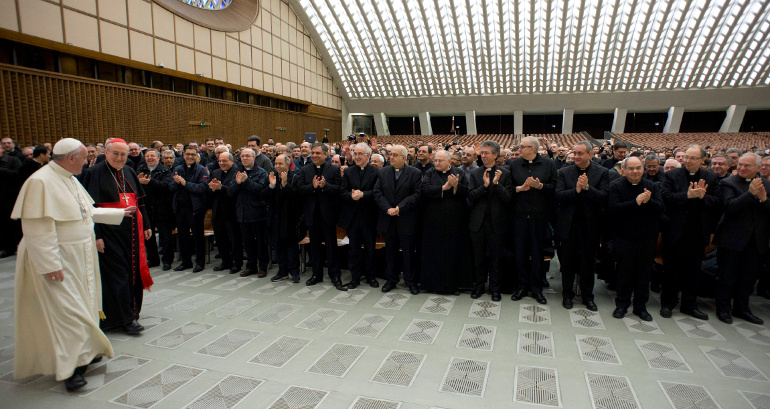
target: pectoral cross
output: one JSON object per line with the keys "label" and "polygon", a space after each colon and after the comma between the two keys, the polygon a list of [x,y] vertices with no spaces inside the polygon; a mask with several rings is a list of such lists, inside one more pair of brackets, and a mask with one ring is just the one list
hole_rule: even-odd
{"label": "pectoral cross", "polygon": [[125,200],[127,207],[129,204],[129,199],[125,193],[123,196],[123,199]]}

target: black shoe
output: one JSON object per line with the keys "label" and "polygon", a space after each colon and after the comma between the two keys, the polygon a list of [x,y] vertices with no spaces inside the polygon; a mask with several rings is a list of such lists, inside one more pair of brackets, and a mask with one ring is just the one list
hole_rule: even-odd
{"label": "black shoe", "polygon": [[215,259],[221,259],[221,255],[222,254],[218,253],[215,255]]}
{"label": "black shoe", "polygon": [[705,313],[695,308],[696,309],[686,310],[679,310],[684,314],[689,315],[695,318],[700,320],[704,320],[704,321],[709,319],[709,316]]}
{"label": "black shoe", "polygon": [[373,288],[377,288],[379,287],[379,283],[378,280],[373,278],[374,279],[369,279],[367,280],[367,284],[368,284]]}
{"label": "black shoe", "polygon": [[357,288],[360,284],[360,281],[354,280],[353,280],[346,284],[346,287],[349,289],[353,289]]}
{"label": "black shoe", "polygon": [[229,274],[235,274],[241,271],[242,267],[243,266],[235,266],[231,268],[230,267]]}
{"label": "black shoe", "polygon": [[547,278],[543,277],[542,287],[547,288],[551,287],[550,286],[550,283]]}
{"label": "black shoe", "polygon": [[251,271],[251,269],[247,267],[245,270],[241,271],[239,275],[242,277],[246,277],[251,275],[254,274],[252,269]]}
{"label": "black shoe", "polygon": [[416,285],[411,285],[413,286],[409,286],[409,290],[412,295],[418,295],[420,291],[418,286]]}
{"label": "black shoe", "polygon": [[495,302],[500,302],[501,300],[501,294],[498,292],[493,292],[491,298],[492,301]]}
{"label": "black shoe", "polygon": [[169,264],[163,264],[162,271],[167,271],[171,269],[173,267]]}
{"label": "black shoe", "polygon": [[183,271],[192,267],[191,265],[180,264],[180,265],[175,268],[174,267],[174,271]]}
{"label": "black shoe", "polygon": [[625,314],[627,313],[627,309],[620,307],[618,307],[613,311],[612,316],[615,318],[620,319],[624,318]]}
{"label": "black shoe", "polygon": [[391,291],[391,290],[395,289],[397,284],[395,283],[390,282],[386,282],[382,287],[382,292],[386,293]]}
{"label": "black shoe", "polygon": [[516,301],[518,301],[522,299],[526,294],[527,293],[523,290],[518,290],[512,294],[511,299],[511,300]]}
{"label": "black shoe", "polygon": [[593,311],[598,311],[598,308],[596,304],[593,300],[584,300],[583,303],[588,310]]}
{"label": "black shoe", "polygon": [[270,281],[272,282],[276,282],[288,280],[288,275],[280,276],[282,275],[276,274],[275,276],[271,277]]}
{"label": "black shoe", "polygon": [[213,271],[220,271],[229,270],[232,266],[225,265],[224,263],[221,264],[212,268]]}
{"label": "black shoe", "polygon": [[295,275],[297,276],[292,277],[292,283],[296,283],[295,284],[300,282],[300,278],[299,275]]}
{"label": "black shoe", "polygon": [[193,269],[193,273],[197,273],[203,270],[204,268],[204,267],[200,265],[196,265]]}
{"label": "black shoe", "polygon": [[161,264],[159,263],[148,263],[148,268],[154,268],[159,266]]}
{"label": "black shoe", "polygon": [[749,311],[743,312],[735,312],[735,311],[732,313],[733,317],[740,318],[749,322],[753,324],[759,325],[763,325],[764,321]]}
{"label": "black shoe", "polygon": [[97,356],[95,357],[94,357],[90,363],[90,364],[94,364],[99,362],[101,361],[103,357],[101,356]]}
{"label": "black shoe", "polygon": [[672,311],[670,308],[666,307],[662,307],[660,310],[660,316],[664,318],[671,318],[672,316]]}
{"label": "black shoe", "polygon": [[471,294],[471,298],[473,299],[477,299],[481,297],[484,293],[485,291],[482,289],[474,289]]}
{"label": "black shoe", "polygon": [[323,278],[312,276],[311,278],[306,281],[306,286],[312,286],[317,284],[321,282],[323,282]]}
{"label": "black shoe", "polygon": [[641,320],[649,322],[653,320],[652,316],[650,315],[648,311],[644,310],[640,310],[642,311],[634,311],[633,313],[638,316]]}
{"label": "black shoe", "polygon": [[562,306],[566,309],[572,309],[573,307],[573,303],[571,298],[563,298]]}
{"label": "black shoe", "polygon": [[727,324],[732,324],[733,321],[730,313],[726,311],[719,311],[717,312],[717,316],[718,320]]}
{"label": "black shoe", "polygon": [[76,371],[71,377],[65,380],[65,387],[68,392],[72,392],[77,390],[88,384],[87,383],[82,374]]}
{"label": "black shoe", "polygon": [[547,304],[547,301],[543,294],[533,294],[533,298],[540,304]]}
{"label": "black shoe", "polygon": [[139,335],[142,331],[144,328],[139,325],[137,321],[134,320],[128,324],[124,325],[124,331],[129,335]]}
{"label": "black shoe", "polygon": [[337,290],[342,291],[348,291],[348,288],[339,280],[335,281],[332,282],[332,283]]}

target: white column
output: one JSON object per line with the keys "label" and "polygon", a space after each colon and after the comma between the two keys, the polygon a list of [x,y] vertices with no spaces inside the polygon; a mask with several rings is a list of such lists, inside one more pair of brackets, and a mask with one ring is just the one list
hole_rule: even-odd
{"label": "white column", "polygon": [[475,111],[466,111],[465,114],[466,119],[466,123],[467,135],[476,135],[477,133],[476,120],[476,115]]}
{"label": "white column", "polygon": [[342,131],[341,140],[346,140],[347,137],[353,133],[353,123],[352,116],[349,111],[345,103],[343,101],[342,106],[342,126],[341,133]]}
{"label": "white column", "polygon": [[684,111],[684,107],[670,107],[667,120],[662,133],[678,133],[681,125],[682,118]]}
{"label": "white column", "polygon": [[523,111],[519,110],[518,111],[514,111],[514,134],[519,135],[523,134]]}
{"label": "white column", "polygon": [[742,122],[744,118],[747,106],[745,105],[732,105],[728,108],[725,119],[719,131],[721,133],[726,133],[739,132]]}
{"label": "white column", "polygon": [[387,125],[386,116],[384,113],[380,112],[378,113],[374,113],[374,118],[376,130],[377,135],[390,135],[390,133]]}
{"label": "white column", "polygon": [[419,116],[421,131],[421,135],[433,135],[432,127],[430,121],[430,112],[419,112]]}
{"label": "white column", "polygon": [[563,115],[562,134],[573,134],[573,125],[574,109],[568,108],[563,109]]}
{"label": "white column", "polygon": [[614,112],[614,117],[612,126],[611,131],[613,133],[624,133],[625,123],[628,111],[628,108],[616,108]]}

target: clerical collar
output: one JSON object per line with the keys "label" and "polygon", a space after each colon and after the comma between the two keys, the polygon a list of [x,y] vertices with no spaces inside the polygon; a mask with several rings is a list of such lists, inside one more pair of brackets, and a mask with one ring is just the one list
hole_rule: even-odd
{"label": "clerical collar", "polygon": [[316,168],[319,169],[321,168],[321,165],[316,165]]}
{"label": "clerical collar", "polygon": [[189,169],[193,167],[193,165],[186,165],[186,168]]}
{"label": "clerical collar", "polygon": [[629,182],[634,186],[638,185],[638,183]]}
{"label": "clerical collar", "polygon": [[441,174],[445,174],[449,171],[447,170],[445,171],[441,171],[440,170]]}
{"label": "clerical collar", "polygon": [[531,165],[534,161],[535,160],[528,160],[528,161]]}
{"label": "clerical collar", "polygon": [[403,169],[401,168],[395,168],[394,166],[394,170],[397,172],[399,172]]}
{"label": "clerical collar", "polygon": [[249,171],[253,169],[253,167],[247,167],[249,168],[244,167],[244,170]]}
{"label": "clerical collar", "polygon": [[753,180],[750,178],[745,178],[746,183],[747,182],[751,182]]}

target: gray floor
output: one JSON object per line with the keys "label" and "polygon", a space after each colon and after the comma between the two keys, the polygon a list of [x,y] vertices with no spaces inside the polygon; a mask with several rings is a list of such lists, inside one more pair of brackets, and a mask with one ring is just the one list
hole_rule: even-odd
{"label": "gray floor", "polygon": [[[109,333],[117,357],[89,367],[87,386],[76,394],[69,394],[49,376],[12,380],[14,331],[13,302],[15,258],[0,260],[0,408],[97,408],[127,406],[145,408],[362,408],[524,408],[536,405],[570,408],[770,408],[770,330],[737,320],[732,326],[716,321],[712,302],[701,307],[713,317],[704,323],[676,313],[673,319],[660,319],[658,297],[655,293],[648,306],[656,321],[649,323],[611,318],[613,294],[597,283],[598,314],[579,308],[568,311],[560,306],[561,296],[550,289],[547,306],[541,306],[530,298],[493,304],[487,295],[474,302],[467,293],[455,298],[424,293],[413,297],[402,287],[386,295],[367,286],[342,294],[326,283],[313,287],[283,282],[276,285],[262,279],[212,272],[210,263],[201,274],[152,272],[157,284],[146,294],[142,322],[147,329],[139,338]],[[754,313],[770,321],[770,301],[752,298]],[[551,287],[560,292],[558,272]]]}

